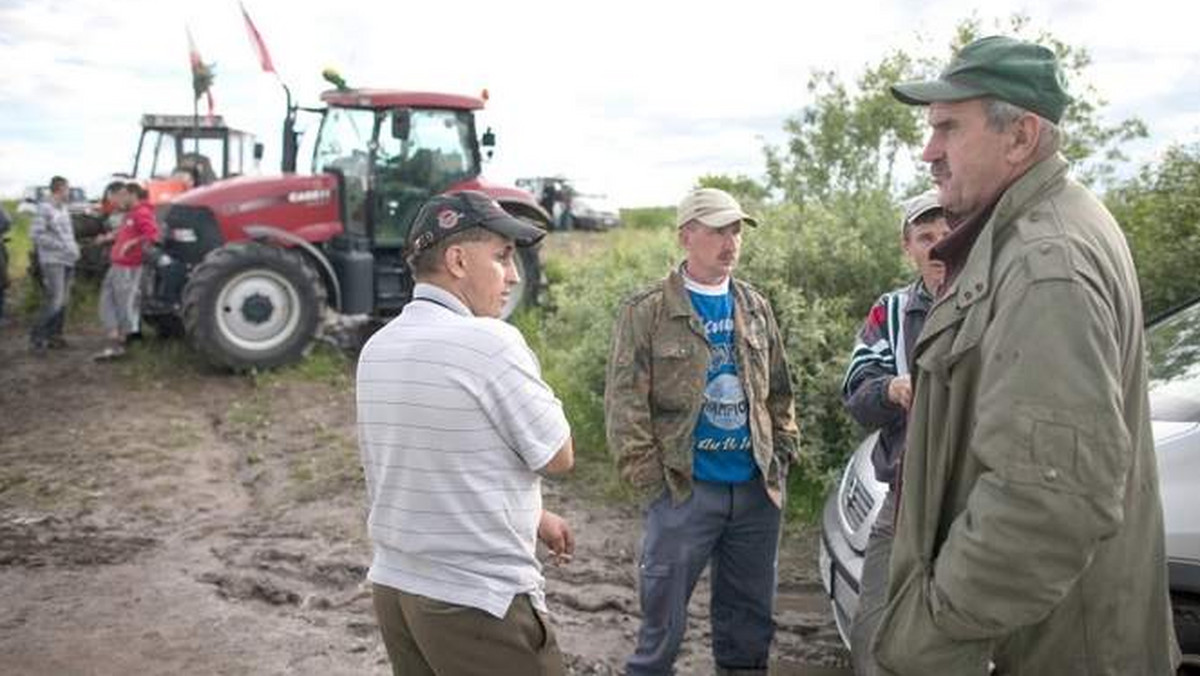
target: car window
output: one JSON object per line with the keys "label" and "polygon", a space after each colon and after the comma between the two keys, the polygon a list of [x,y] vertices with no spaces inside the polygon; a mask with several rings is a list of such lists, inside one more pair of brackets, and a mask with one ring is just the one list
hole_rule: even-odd
{"label": "car window", "polygon": [[1153,419],[1176,422],[1200,422],[1200,301],[1168,316],[1149,327],[1147,331],[1147,338],[1150,379],[1149,387]]}

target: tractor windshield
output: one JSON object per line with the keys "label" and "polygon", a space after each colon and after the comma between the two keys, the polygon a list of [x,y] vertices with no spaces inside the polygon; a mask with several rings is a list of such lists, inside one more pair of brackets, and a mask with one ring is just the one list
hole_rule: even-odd
{"label": "tractor windshield", "polygon": [[314,168],[319,171],[328,171],[340,175],[344,181],[347,227],[351,232],[366,233],[366,198],[370,176],[370,150],[375,127],[375,114],[374,110],[332,107],[328,110],[323,120],[314,152]]}
{"label": "tractor windshield", "polygon": [[406,138],[397,138],[385,130],[391,129],[390,118],[396,112],[390,112],[388,123],[381,126],[377,161],[382,176],[407,186],[426,190],[435,195],[457,183],[479,175],[478,149],[475,140],[473,114],[469,111],[434,109],[412,109],[409,113],[408,132]]}

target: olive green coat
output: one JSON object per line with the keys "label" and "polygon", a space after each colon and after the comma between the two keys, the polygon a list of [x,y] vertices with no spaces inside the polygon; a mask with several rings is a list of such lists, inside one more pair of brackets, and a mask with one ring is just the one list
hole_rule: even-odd
{"label": "olive green coat", "polygon": [[[608,445],[622,477],[644,499],[659,495],[666,486],[677,503],[691,495],[694,432],[704,400],[710,351],[704,328],[689,299],[681,273],[674,271],[667,278],[625,300],[615,323],[606,375],[605,417]],[[748,284],[732,278],[731,287],[734,298],[734,336],[738,376],[749,405],[748,417],[754,457],[772,501],[782,507],[788,466],[796,452],[798,432],[795,420],[792,386],[783,342],[768,301]]]}
{"label": "olive green coat", "polygon": [[986,675],[990,659],[1002,675],[1168,676],[1177,657],[1169,608],[1162,513],[1148,404],[1142,316],[1137,279],[1124,236],[1110,214],[1086,189],[1066,177],[1067,163],[1058,155],[1035,165],[1002,195],[954,282],[933,307],[915,350],[916,387],[903,470],[888,603],[873,645],[879,662],[898,675]]}

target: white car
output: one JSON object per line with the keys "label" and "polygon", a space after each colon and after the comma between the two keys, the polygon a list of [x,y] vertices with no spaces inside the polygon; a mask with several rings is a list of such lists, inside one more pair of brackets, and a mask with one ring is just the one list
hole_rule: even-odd
{"label": "white car", "polygon": [[[1200,674],[1200,298],[1154,321],[1147,329],[1150,380],[1149,389],[1153,431],[1158,457],[1160,488],[1163,505],[1171,597],[1177,635],[1186,659],[1184,673]],[[871,434],[853,451],[837,488],[827,498],[822,517],[822,537],[819,556],[823,584],[832,604],[838,630],[847,646],[851,621],[858,606],[859,583],[868,536],[889,487],[875,480],[871,456],[877,434]]]}
{"label": "white car", "polygon": [[621,220],[619,208],[607,195],[599,193],[578,192],[572,196],[570,211],[568,215],[572,222],[566,227],[572,229],[606,230],[621,226]]}

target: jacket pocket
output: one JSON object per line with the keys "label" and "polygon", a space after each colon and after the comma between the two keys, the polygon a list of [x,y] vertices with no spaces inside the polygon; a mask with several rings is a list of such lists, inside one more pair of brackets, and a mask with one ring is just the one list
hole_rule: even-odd
{"label": "jacket pocket", "polygon": [[1130,454],[1121,451],[1131,446],[1128,432],[1119,420],[1092,411],[1064,409],[1046,405],[1025,403],[1016,405],[1018,441],[1024,448],[1018,450],[1019,455],[1004,464],[1008,478],[1024,483],[1037,484],[1056,490],[1083,495],[1114,492],[1123,482],[1128,471]]}
{"label": "jacket pocket", "polygon": [[881,665],[887,669],[886,673],[902,676],[950,675],[957,676],[987,676],[991,646],[990,641],[961,641],[953,639],[938,628],[932,614],[929,593],[930,578],[925,568],[917,567],[904,581],[897,592],[890,597],[872,643],[872,652]]}
{"label": "jacket pocket", "polygon": [[692,367],[693,346],[681,341],[655,342],[652,348],[651,385],[651,403],[657,411],[678,411],[685,410],[695,397],[694,387],[695,373]]}

